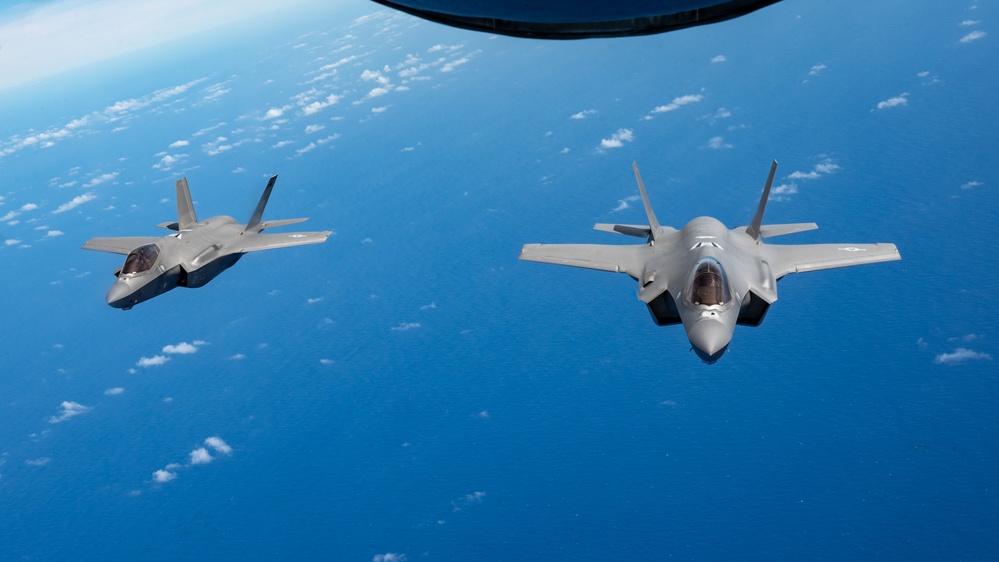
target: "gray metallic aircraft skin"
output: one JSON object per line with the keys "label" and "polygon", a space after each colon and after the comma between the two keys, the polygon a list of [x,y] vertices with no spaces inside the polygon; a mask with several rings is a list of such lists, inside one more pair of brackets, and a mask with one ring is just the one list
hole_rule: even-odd
{"label": "gray metallic aircraft skin", "polygon": [[698,216],[680,229],[660,226],[653,212],[637,167],[633,166],[650,225],[597,224],[594,229],[647,238],[647,244],[635,245],[562,244],[525,244],[519,259],[629,274],[639,283],[638,298],[647,305],[654,320],[659,325],[682,324],[696,354],[706,363],[714,363],[726,352],[737,324],[758,326],[777,297],[776,282],[788,274],[902,259],[896,247],[891,243],[780,245],[766,244],[764,238],[817,229],[816,223],[762,225],[762,219],[777,165],[774,160],[755,217],[750,225],[730,229],[714,218]]}
{"label": "gray metallic aircraft skin", "polygon": [[379,3],[430,21],[469,30],[535,39],[578,39],[634,36],[660,33],[715,23],[738,17],[778,2],[773,0],[551,0],[528,2],[518,0],[373,0]]}
{"label": "gray metallic aircraft skin", "polygon": [[217,216],[201,221],[196,217],[186,178],[176,181],[178,221],[174,223],[162,223],[158,225],[178,232],[160,237],[137,237],[93,238],[83,245],[84,249],[127,255],[125,263],[114,272],[117,278],[107,294],[106,301],[112,307],[128,310],[135,305],[178,287],[196,288],[203,286],[233,265],[246,253],[250,252],[325,242],[332,231],[273,234],[262,234],[262,230],[303,222],[306,218],[262,221],[262,215],[277,177],[272,176],[249,222],[245,226],[228,216]]}

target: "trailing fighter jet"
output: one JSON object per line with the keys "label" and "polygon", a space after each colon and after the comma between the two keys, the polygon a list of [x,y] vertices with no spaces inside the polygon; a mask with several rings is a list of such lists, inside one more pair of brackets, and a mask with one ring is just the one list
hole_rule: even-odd
{"label": "trailing fighter jet", "polygon": [[777,166],[774,160],[759,205],[750,225],[729,229],[715,218],[696,217],[680,230],[660,225],[653,211],[636,163],[633,167],[649,223],[645,225],[596,224],[594,229],[645,238],[647,243],[638,245],[555,244],[528,244],[523,246],[519,259],[629,274],[639,283],[638,298],[646,304],[657,325],[682,324],[696,354],[706,363],[715,363],[727,349],[737,324],[759,326],[770,305],[777,301],[776,282],[788,274],[902,259],[894,243],[774,245],[764,243],[764,239],[818,228],[815,223],[763,225],[762,220]]}
{"label": "trailing fighter jet", "polygon": [[217,216],[201,221],[197,220],[186,177],[176,181],[178,221],[161,223],[157,226],[173,230],[178,232],[162,237],[139,237],[93,238],[83,245],[84,249],[127,255],[124,264],[114,272],[117,279],[107,293],[106,302],[113,307],[128,310],[135,305],[178,287],[194,288],[203,286],[237,262],[245,253],[249,252],[325,242],[332,231],[273,234],[260,234],[265,229],[305,222],[306,218],[261,221],[263,213],[277,177],[271,177],[248,223],[241,226],[230,216]]}
{"label": "trailing fighter jet", "polygon": [[596,0],[548,0],[537,2],[518,0],[373,0],[379,3],[427,20],[459,28],[505,35],[538,39],[570,39],[635,36],[661,33],[724,21],[741,16],[775,3],[780,0],[618,0],[607,2]]}

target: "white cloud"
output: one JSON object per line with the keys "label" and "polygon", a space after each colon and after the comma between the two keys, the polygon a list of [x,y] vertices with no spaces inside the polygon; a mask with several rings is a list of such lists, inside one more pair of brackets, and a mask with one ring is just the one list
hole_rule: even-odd
{"label": "white cloud", "polygon": [[88,188],[96,186],[107,182],[115,179],[119,174],[118,172],[113,172],[109,173],[106,173],[92,179],[88,182],[83,185],[84,188]]}
{"label": "white cloud", "polygon": [[274,119],[282,116],[287,109],[290,109],[290,105],[278,108],[270,108],[265,114],[263,118],[264,120]]}
{"label": "white cloud", "polygon": [[655,107],[650,113],[661,113],[673,111],[685,105],[702,101],[703,96],[699,94],[690,94],[674,98],[674,100],[668,104]]}
{"label": "white cloud", "polygon": [[403,553],[386,553],[384,554],[377,554],[372,558],[372,562],[406,562],[408,557]]}
{"label": "white cloud", "polygon": [[630,208],[630,202],[638,201],[640,197],[636,195],[632,195],[625,198],[626,199],[619,200],[618,205],[611,212],[617,212],[625,210]]}
{"label": "white cloud", "polygon": [[49,230],[46,235],[46,237],[50,238],[54,237],[63,236],[64,232],[57,230]]}
{"label": "white cloud", "polygon": [[980,39],[986,36],[987,34],[986,32],[978,30],[969,33],[962,37],[958,42],[966,43]]}
{"label": "white cloud", "polygon": [[818,76],[821,71],[827,68],[824,64],[820,63],[820,64],[815,65],[809,70],[809,75],[814,76]]}
{"label": "white cloud", "polygon": [[587,109],[574,114],[570,116],[571,119],[580,120],[585,118],[590,115],[596,114],[598,110],[592,109]]}
{"label": "white cloud", "polygon": [[907,96],[910,95],[907,91],[895,97],[879,102],[876,107],[877,110],[881,110],[894,107],[905,105],[908,103]]}
{"label": "white cloud", "polygon": [[335,361],[327,358],[320,359],[320,364],[325,365],[331,365],[335,364]]}
{"label": "white cloud", "polygon": [[188,140],[179,140],[174,142],[169,145],[169,148],[178,148],[182,147],[187,146],[190,144]]}
{"label": "white cloud", "polygon": [[191,354],[195,353],[199,350],[196,346],[186,342],[182,342],[175,345],[167,345],[163,347],[162,352],[166,354]]}
{"label": "white cloud", "polygon": [[38,208],[38,205],[33,203],[30,203],[23,205],[20,209],[22,212],[34,210]]}
{"label": "white cloud", "polygon": [[154,471],[153,476],[153,480],[158,483],[163,483],[168,482],[173,480],[177,477],[176,473],[166,470],[161,469]]}
{"label": "white cloud", "polygon": [[417,329],[423,326],[419,323],[400,323],[400,324],[391,328],[392,331],[407,331],[413,329]]}
{"label": "white cloud", "polygon": [[975,188],[984,185],[984,183],[977,181],[970,181],[965,183],[960,186],[961,188],[966,190]]}
{"label": "white cloud", "polygon": [[241,360],[246,358],[247,357],[243,354],[239,353],[233,355],[228,358],[230,360]]}
{"label": "white cloud", "polygon": [[93,410],[93,408],[81,404],[74,401],[63,401],[60,406],[62,409],[58,416],[53,416],[49,419],[49,423],[56,424],[73,417],[87,413]]}
{"label": "white cloud", "polygon": [[282,140],[272,145],[272,148],[277,149],[294,143],[294,141],[288,140]]}
{"label": "white cloud", "polygon": [[[326,97],[324,101],[316,101],[302,107],[302,113],[307,116],[312,115],[326,108],[335,104],[342,99],[343,96],[332,94]],[[306,131],[310,133],[315,131]]]}
{"label": "white cloud", "polygon": [[39,467],[47,465],[51,461],[51,457],[39,457],[41,458],[25,460],[25,466]]}
{"label": "white cloud", "polygon": [[223,440],[217,436],[212,436],[205,439],[204,443],[218,453],[229,455],[232,453],[232,448]]}
{"label": "white cloud", "polygon": [[159,366],[164,364],[171,359],[163,355],[157,355],[151,358],[143,357],[136,363],[137,366],[142,367]]}
{"label": "white cloud", "polygon": [[961,26],[970,26],[979,24],[981,22],[977,20],[965,20],[960,23]]}
{"label": "white cloud", "polygon": [[51,213],[56,214],[71,210],[82,204],[93,200],[97,198],[96,196],[90,193],[86,193],[75,197],[70,201],[61,205]]}
{"label": "white cloud", "polygon": [[189,156],[188,154],[163,154],[160,161],[152,166],[153,168],[165,171],[170,170],[173,166]]}
{"label": "white cloud", "polygon": [[816,179],[822,176],[816,171],[804,172],[800,171],[796,171],[788,175],[788,178],[793,179]]}
{"label": "white cloud", "polygon": [[324,125],[314,124],[306,127],[304,132],[307,134],[311,134],[326,129]]}
{"label": "white cloud", "polygon": [[118,395],[123,393],[125,389],[121,387],[116,387],[112,388],[109,388],[104,391],[104,394],[109,396],[114,395]]}
{"label": "white cloud", "polygon": [[7,239],[3,242],[5,246],[11,246],[16,245],[21,243],[21,240],[17,239]]}
{"label": "white cloud", "polygon": [[728,59],[723,55],[717,55],[711,59],[710,62],[713,63],[719,63],[724,62]]}
{"label": "white cloud", "polygon": [[934,363],[941,364],[952,365],[974,360],[990,360],[993,358],[988,353],[980,352],[965,348],[957,348],[954,352],[937,355],[934,359]]}
{"label": "white cloud", "polygon": [[630,142],[634,140],[634,134],[632,129],[620,129],[608,139],[601,139],[600,147],[605,149],[610,148],[619,148],[623,146],[625,142]]}
{"label": "white cloud", "polygon": [[733,145],[724,142],[724,138],[720,136],[716,136],[709,139],[708,144],[708,148],[715,149],[729,149],[733,147]]}
{"label": "white cloud", "polygon": [[316,298],[308,298],[307,301],[308,304],[312,304],[323,301],[325,297],[318,297]]}
{"label": "white cloud", "polygon": [[190,464],[195,465],[206,464],[212,462],[214,459],[208,451],[203,447],[199,447],[189,453]]}

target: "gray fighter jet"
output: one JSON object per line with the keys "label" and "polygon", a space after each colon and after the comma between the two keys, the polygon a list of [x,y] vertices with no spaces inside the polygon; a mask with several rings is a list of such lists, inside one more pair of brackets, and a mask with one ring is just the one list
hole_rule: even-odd
{"label": "gray fighter jet", "polygon": [[113,307],[129,311],[133,306],[177,287],[197,288],[206,284],[235,263],[248,252],[325,242],[332,231],[276,234],[260,234],[265,229],[305,222],[306,218],[261,221],[263,213],[277,177],[271,177],[248,223],[241,226],[230,216],[218,216],[201,221],[197,220],[186,177],[176,182],[178,221],[162,223],[156,226],[178,231],[174,234],[161,237],[137,237],[93,238],[83,245],[84,249],[127,255],[124,264],[114,272],[117,279],[107,293],[106,302]]}
{"label": "gray fighter jet", "polygon": [[715,363],[727,349],[737,324],[759,326],[770,305],[777,300],[776,282],[788,274],[901,259],[895,244],[845,244],[773,245],[764,243],[764,239],[818,228],[815,223],[763,225],[762,220],[777,166],[774,160],[755,215],[750,225],[729,229],[715,218],[696,217],[680,230],[660,225],[653,211],[636,164],[634,170],[649,223],[645,225],[596,224],[594,229],[645,238],[647,243],[638,245],[555,244],[528,244],[523,246],[519,259],[629,274],[639,283],[638,298],[644,302],[658,326],[682,323],[695,353],[706,363]]}

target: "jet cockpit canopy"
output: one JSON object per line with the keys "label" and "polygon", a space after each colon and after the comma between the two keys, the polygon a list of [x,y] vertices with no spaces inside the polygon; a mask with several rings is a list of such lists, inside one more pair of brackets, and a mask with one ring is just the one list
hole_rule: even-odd
{"label": "jet cockpit canopy", "polygon": [[687,302],[697,306],[720,306],[729,303],[732,299],[728,281],[720,264],[715,258],[705,257],[698,261],[692,271],[688,280],[685,295]]}
{"label": "jet cockpit canopy", "polygon": [[160,250],[156,244],[147,244],[134,249],[129,253],[121,270],[121,274],[137,274],[145,272],[152,268],[158,257]]}

